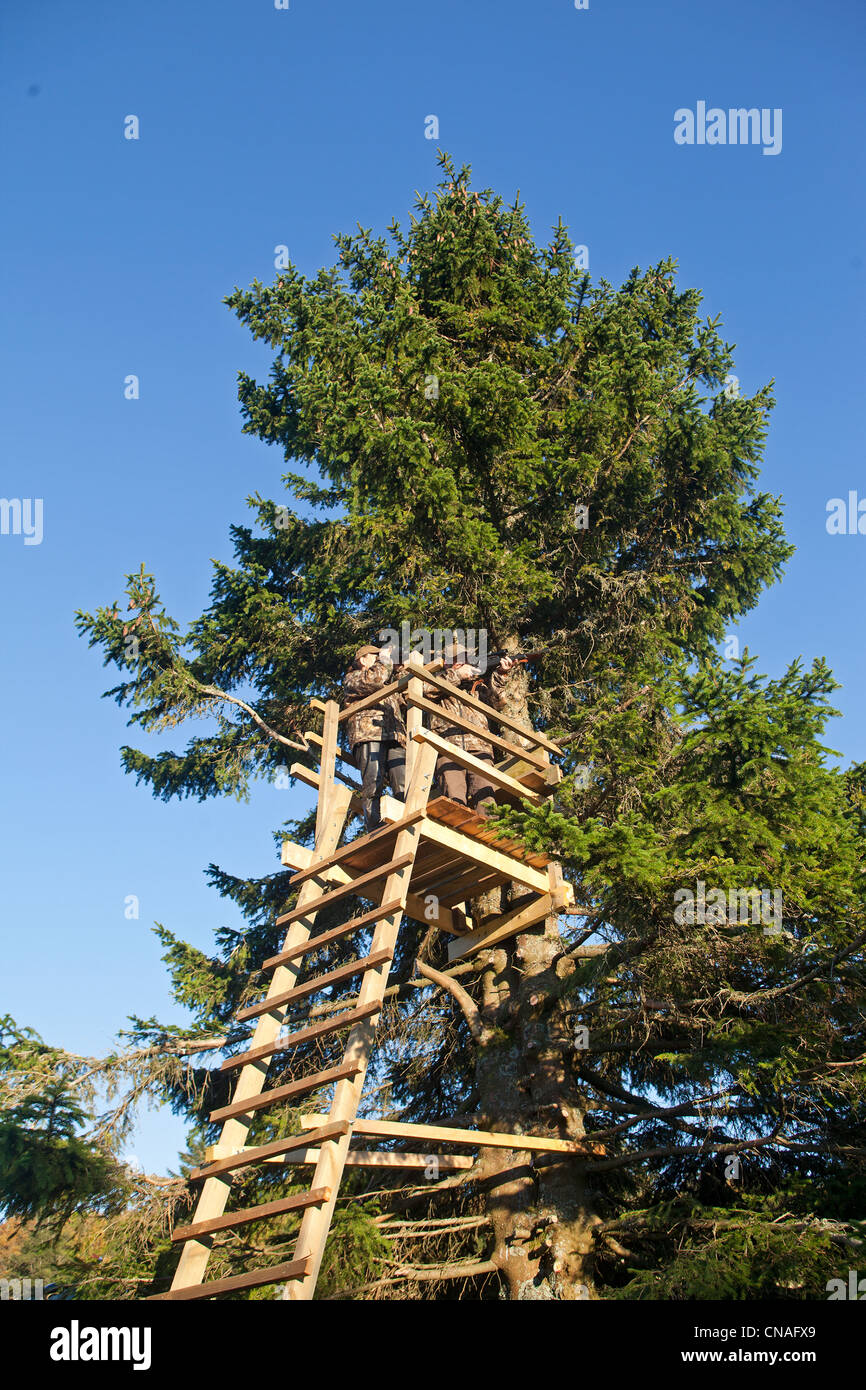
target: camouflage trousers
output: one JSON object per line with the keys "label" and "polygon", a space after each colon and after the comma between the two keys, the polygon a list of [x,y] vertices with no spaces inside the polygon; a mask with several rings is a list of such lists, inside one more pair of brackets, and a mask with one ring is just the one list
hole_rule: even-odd
{"label": "camouflage trousers", "polygon": [[395,742],[366,741],[353,746],[353,757],[362,778],[361,796],[365,827],[369,833],[381,824],[380,798],[389,786],[394,795],[402,800],[405,795],[405,773],[406,749]]}

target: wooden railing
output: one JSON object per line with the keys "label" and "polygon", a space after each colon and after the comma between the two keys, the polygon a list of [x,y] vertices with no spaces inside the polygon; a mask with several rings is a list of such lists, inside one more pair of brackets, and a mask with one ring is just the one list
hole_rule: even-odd
{"label": "wooden railing", "polygon": [[[407,762],[406,776],[410,776],[414,758],[419,747],[425,744],[434,745],[438,753],[473,771],[484,774],[504,792],[540,801],[538,778],[543,779],[544,788],[552,788],[561,778],[561,770],[550,762],[551,755],[561,756],[563,750],[546,736],[445,680],[437,672],[442,665],[441,659],[424,665],[410,656],[407,673],[341,710],[336,723],[342,724],[355,714],[378,705],[389,695],[400,695],[406,704]],[[435,717],[479,737],[502,755],[503,759],[491,766],[433,731],[424,716],[429,720]],[[470,710],[483,713],[488,721],[519,737],[521,744],[482,728],[464,715],[445,709],[428,695],[431,686],[452,701],[456,701]],[[322,747],[324,741],[318,735],[306,733],[307,740]],[[355,766],[350,756],[337,754],[341,761]],[[537,783],[532,790],[523,784],[524,777]],[[349,778],[337,771],[342,780],[354,785]],[[314,707],[324,709],[322,702],[314,701]]]}

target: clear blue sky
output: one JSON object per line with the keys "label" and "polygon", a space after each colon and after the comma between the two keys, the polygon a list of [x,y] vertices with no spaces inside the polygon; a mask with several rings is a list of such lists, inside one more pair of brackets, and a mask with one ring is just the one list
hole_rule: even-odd
{"label": "clear blue sky", "polygon": [[[124,574],[146,562],[171,612],[185,623],[208,603],[211,558],[229,560],[228,523],[245,519],[249,492],[276,496],[282,456],[240,433],[235,372],[265,373],[267,359],[220,301],[235,286],[272,278],[277,244],[308,274],[333,261],[332,233],[406,218],[415,192],[436,184],[435,143],[424,138],[424,117],[438,115],[441,146],[509,200],[519,188],[539,240],[561,214],[575,241],[589,246],[591,275],[614,281],[669,254],[679,259],[681,284],[702,288],[707,314],[721,313],[745,392],[775,378],[777,398],[762,485],[785,496],[787,531],[798,549],[783,579],[738,630],[773,675],[795,656],[825,655],[843,686],[831,738],[846,760],[866,758],[862,608],[866,536],[826,534],[827,499],[866,489],[863,443],[864,242],[864,29],[863,0],[595,0],[582,12],[570,0],[294,1],[282,12],[269,0],[148,0],[148,4],[6,0],[2,23],[2,273],[7,329],[2,350],[3,497],[44,499],[42,544],[2,534],[4,860],[0,1008],[70,1050],[103,1053],[130,1012],[179,1022],[151,926],[156,919],[205,949],[230,913],[201,875],[209,860],[242,875],[274,868],[271,829],[309,803],[304,791],[258,786],[249,803],[159,803],[120,772],[118,746],[131,738],[118,708],[98,696],[113,680],[73,630],[73,613],[119,596]],[[782,109],[783,149],[674,144],[674,111],[696,105]],[[169,1113],[145,1112],[130,1150],[152,1171],[173,1164],[183,1128]],[[140,400],[124,400],[124,377],[140,376]],[[123,139],[124,117],[139,116],[140,140]],[[140,898],[139,921],[123,917],[128,894]]]}

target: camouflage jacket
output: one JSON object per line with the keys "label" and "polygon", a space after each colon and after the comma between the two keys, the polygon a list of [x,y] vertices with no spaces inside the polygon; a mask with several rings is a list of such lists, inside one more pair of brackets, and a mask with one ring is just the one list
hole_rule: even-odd
{"label": "camouflage jacket", "polygon": [[[370,706],[347,719],[347,738],[352,750],[358,744],[371,741],[395,742],[405,746],[406,736],[402,705],[399,695],[392,694],[384,697],[381,703]],[[377,660],[371,667],[354,667],[347,672],[343,681],[343,707],[345,708],[399,678],[403,668],[394,669]]]}
{"label": "camouflage jacket", "polygon": [[[436,687],[425,685],[425,696],[435,701],[443,711],[442,715],[430,715],[430,726],[433,731],[465,751],[477,755],[492,755],[495,749],[482,737],[482,731],[490,730],[487,716],[456,698],[450,697]],[[474,694],[476,698],[496,709],[502,708],[505,702],[505,692],[513,672],[502,673],[496,667],[487,680],[462,682],[449,667],[441,673],[443,679],[457,687]],[[446,718],[449,713],[460,717],[477,726],[479,733],[470,732]]]}

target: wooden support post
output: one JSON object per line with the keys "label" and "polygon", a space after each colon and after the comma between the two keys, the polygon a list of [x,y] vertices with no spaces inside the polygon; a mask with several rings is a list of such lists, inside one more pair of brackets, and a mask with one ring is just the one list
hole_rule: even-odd
{"label": "wooden support post", "polygon": [[[413,702],[407,706],[406,721],[406,757],[405,774],[406,788],[410,785],[417,754],[417,745],[414,740],[414,735],[423,729],[423,713]],[[413,677],[409,682],[407,688],[407,697],[411,701],[423,698],[423,683],[420,677]],[[422,669],[422,662],[419,654],[411,652],[407,659],[407,666],[411,669],[415,668]]]}
{"label": "wooden support post", "polygon": [[325,709],[320,766],[320,780],[316,824],[316,841],[319,841],[323,828],[327,821],[334,792],[338,732],[339,728],[339,706],[336,701],[328,700]]}

